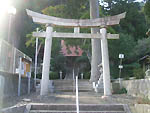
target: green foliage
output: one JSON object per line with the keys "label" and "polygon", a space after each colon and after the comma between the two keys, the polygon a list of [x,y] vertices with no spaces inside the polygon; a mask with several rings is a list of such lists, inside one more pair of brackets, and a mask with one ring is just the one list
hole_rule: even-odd
{"label": "green foliage", "polygon": [[55,38],[53,38],[52,43],[52,52],[51,50],[52,54],[52,56],[51,54],[52,58],[58,57],[61,49],[61,39]]}
{"label": "green foliage", "polygon": [[[89,18],[89,7],[88,2],[87,0],[81,1],[71,0],[73,1],[69,1],[65,3],[67,4],[59,4],[55,6],[50,6],[46,8],[43,10],[42,11],[43,13],[47,15],[59,17],[64,18],[73,18],[77,19],[82,18],[80,19],[87,18],[85,19]],[[80,46],[80,48],[85,48],[83,49],[89,50],[91,47],[90,40],[86,39],[63,39],[65,40],[65,44],[68,46]],[[73,32],[73,29],[62,28],[56,27],[58,28],[54,28],[54,30],[61,32]],[[90,29],[81,29],[81,32],[90,32]]]}
{"label": "green foliage", "polygon": [[136,0],[106,0],[104,1],[108,3],[108,7],[105,8],[105,13],[109,15],[113,15],[118,14],[123,12],[127,12],[125,19],[121,20],[120,24],[119,26],[115,26],[114,28],[117,32],[121,32],[127,34],[131,34],[129,35],[133,36],[134,40],[136,40],[136,42],[139,38],[140,39],[144,37],[146,37],[145,33],[147,30],[146,20],[143,12],[141,12],[141,8],[140,3],[136,2],[133,2]]}
{"label": "green foliage", "polygon": [[146,17],[147,15],[149,19],[150,17],[150,1],[147,1],[144,7],[144,11],[146,15]]}
{"label": "green foliage", "polygon": [[150,53],[150,38],[143,38],[145,39],[138,40],[137,44],[134,49],[134,55],[140,57],[141,57],[145,55]]}
{"label": "green foliage", "polygon": [[50,72],[50,75],[49,76],[51,80],[59,79],[59,74],[56,72]]}
{"label": "green foliage", "polygon": [[114,92],[112,93],[117,94],[127,94],[127,92],[126,88],[123,88]]}
{"label": "green foliage", "polygon": [[112,77],[113,78],[118,78],[118,75],[119,71],[118,67],[120,60],[118,57],[120,53],[124,54],[125,55],[125,59],[123,61],[124,69],[122,71],[122,77],[131,76],[132,76],[132,70],[133,68],[127,66],[133,63],[131,62],[128,63],[127,60],[128,62],[130,58],[131,59],[133,55],[131,54],[133,53],[135,44],[136,44],[132,36],[131,36],[127,34],[120,34],[120,39],[118,40],[109,40],[109,49],[110,63],[111,71],[110,69]]}
{"label": "green foliage", "polygon": [[78,19],[84,14],[82,13],[85,13],[88,9],[89,11],[89,0],[81,0],[83,1],[79,0],[68,0],[65,6],[66,6],[64,9],[67,17],[69,18]]}
{"label": "green foliage", "polygon": [[133,71],[134,69],[139,67],[140,66],[139,63],[135,62],[132,63],[128,64],[126,64],[124,65],[124,69],[122,71],[122,77],[125,78],[133,77],[134,76]]}
{"label": "green foliage", "polygon": [[[141,11],[142,9],[141,5],[137,2],[133,2],[136,0],[104,0],[104,2],[108,3],[108,6],[103,7],[103,11],[105,15],[115,15],[123,12],[127,12],[125,19],[122,19],[119,26],[115,26],[111,28],[114,32],[112,33],[121,33],[120,35],[120,39],[118,40],[109,40],[109,54],[110,58],[111,74],[113,78],[117,78],[118,77],[119,69],[118,70],[119,61],[118,57],[119,53],[121,53],[125,54],[125,58],[123,61],[124,69],[123,67],[122,73],[122,77],[127,78],[133,76],[133,69],[138,67],[138,63],[135,62],[139,60],[140,56],[141,57],[148,53],[150,48],[148,44],[149,42],[149,40],[143,39],[142,38],[146,37],[145,33],[146,33],[148,26],[147,28],[146,20],[144,16],[144,13]],[[140,39],[144,40],[144,42],[139,41],[137,40],[142,40]],[[111,32],[111,31],[112,30],[108,31]]]}
{"label": "green foliage", "polygon": [[[42,73],[38,73],[36,76],[36,78],[41,79],[42,77]],[[31,76],[34,80],[34,72],[33,73],[32,71]]]}
{"label": "green foliage", "polygon": [[89,62],[88,58],[86,57],[88,56],[81,56],[77,58],[75,62],[80,63],[84,63]]}
{"label": "green foliage", "polygon": [[119,94],[126,94],[127,92],[126,88],[122,88],[118,93]]}
{"label": "green foliage", "polygon": [[65,70],[66,68],[66,57],[60,54],[61,55],[56,55],[55,57],[51,59],[51,71],[54,71],[57,72],[55,71],[59,72],[60,70],[63,71],[67,71]]}
{"label": "green foliage", "polygon": [[64,4],[58,4],[54,6],[50,6],[46,8],[42,11],[43,13],[51,16],[61,17],[68,18],[79,19],[84,12],[86,12],[89,7],[88,2],[88,0],[82,0],[84,1],[76,0],[71,0],[73,1],[68,1]]}
{"label": "green foliage", "polygon": [[58,5],[56,6],[50,6],[42,10],[43,13],[50,16],[60,17],[64,18],[62,17],[66,17],[64,15],[64,10],[63,12],[65,5]]}
{"label": "green foliage", "polygon": [[91,73],[89,72],[85,72],[83,73],[84,75],[84,79],[90,79]]}
{"label": "green foliage", "polygon": [[132,36],[131,36],[127,34],[120,34],[120,39],[118,40],[109,40],[109,45],[110,57],[111,59],[115,59],[118,58],[119,53],[125,54],[126,59],[129,59],[131,56],[131,52],[132,54],[135,44],[136,44]]}
{"label": "green foliage", "polygon": [[[138,67],[138,64],[135,62],[141,57],[149,53],[150,51],[150,38],[146,39],[144,39],[146,31],[147,31],[147,25],[145,17],[141,9],[142,8],[139,3],[133,2],[136,0],[106,0],[104,1],[108,3],[108,7],[100,7],[100,17],[104,17],[106,15],[115,15],[123,12],[127,12],[126,18],[121,20],[121,21],[120,25],[112,27],[108,27],[108,32],[113,34],[118,33],[120,33],[120,39],[118,40],[109,40],[109,51],[111,71],[112,78],[116,78],[118,77],[119,69],[118,70],[119,61],[118,57],[119,53],[121,53],[125,54],[125,58],[123,61],[124,68],[122,71],[122,77],[126,78],[132,76],[133,76],[133,69]],[[35,11],[41,11],[43,8],[42,12],[47,15],[59,17],[64,18],[85,19],[90,18],[89,5],[89,0],[53,0],[47,0],[41,1],[43,0],[39,0],[37,1],[31,1],[26,4],[23,1],[24,7],[22,7],[24,8],[18,7],[22,9],[20,13],[21,15],[20,16],[26,15],[24,14],[26,13],[22,13],[24,9],[29,8]],[[37,26],[37,25],[32,23],[31,22],[26,16],[24,19],[22,29],[22,30],[17,31],[21,34],[22,39],[21,40],[21,47],[25,49],[23,50],[27,53],[34,55],[34,50],[32,51],[30,50],[35,49],[35,38],[31,36],[33,35],[31,33]],[[61,55],[59,55],[60,53],[60,40],[62,39],[53,39],[52,52],[51,66],[51,70],[58,73],[59,69],[65,72],[66,63],[65,65],[66,58]],[[78,46],[83,49],[86,55],[82,57],[77,58],[75,62],[77,63],[81,62],[88,62],[86,57],[85,56],[91,52],[91,40],[89,39],[65,39],[66,46],[67,45],[73,46],[71,45]],[[63,28],[59,27],[55,27],[53,31],[62,32],[73,32],[73,29]],[[86,79],[90,77],[90,66],[88,63],[87,68],[83,70]],[[150,11],[149,10],[149,3],[147,2],[144,8],[145,13],[148,17]],[[91,29],[82,28],[81,31],[83,33],[90,33]],[[39,39],[41,43],[44,44],[44,40]],[[26,44],[28,48],[27,50],[24,46],[26,40]],[[25,37],[26,33],[27,35],[27,39],[25,39]],[[42,28],[42,26],[38,26],[38,27]]]}
{"label": "green foliage", "polygon": [[42,73],[38,73],[36,76],[36,78],[41,79],[42,77]]}
{"label": "green foliage", "polygon": [[133,74],[136,78],[137,79],[144,79],[145,75],[142,68],[136,68],[133,70]]}

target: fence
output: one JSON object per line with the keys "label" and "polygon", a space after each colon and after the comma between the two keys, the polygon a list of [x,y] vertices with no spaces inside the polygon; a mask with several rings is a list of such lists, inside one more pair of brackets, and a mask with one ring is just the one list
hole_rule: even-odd
{"label": "fence", "polygon": [[26,61],[27,61],[31,62],[32,60],[32,59],[23,53],[19,50],[12,46],[7,42],[3,40],[0,39],[0,71],[5,72],[11,73],[13,74],[18,73],[19,65],[20,57],[26,59]]}

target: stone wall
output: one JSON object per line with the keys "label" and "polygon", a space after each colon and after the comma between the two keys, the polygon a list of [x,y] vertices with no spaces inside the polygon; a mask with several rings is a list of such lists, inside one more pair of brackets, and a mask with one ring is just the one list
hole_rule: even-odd
{"label": "stone wall", "polygon": [[150,105],[144,104],[135,104],[134,109],[135,107],[135,113],[150,113]]}
{"label": "stone wall", "polygon": [[[5,102],[7,102],[8,98],[13,98],[11,97],[17,96],[18,92],[18,81],[19,75],[15,74],[16,75],[3,72],[0,72],[0,108],[4,106],[5,106]],[[21,95],[27,94],[28,92],[28,78],[24,77],[22,77],[21,80]],[[32,92],[33,91],[35,90],[34,87],[34,82],[31,78],[31,84],[30,88]]]}
{"label": "stone wall", "polygon": [[130,80],[122,81],[123,88],[124,86],[127,90],[128,95],[137,96],[138,97],[147,98],[147,96],[150,100],[150,80],[148,79],[142,79],[138,80]]}

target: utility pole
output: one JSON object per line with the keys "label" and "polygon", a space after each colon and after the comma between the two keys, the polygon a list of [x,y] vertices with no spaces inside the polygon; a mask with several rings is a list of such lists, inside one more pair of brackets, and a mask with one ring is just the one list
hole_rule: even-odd
{"label": "utility pole", "polygon": [[[101,54],[101,40],[99,39],[91,39],[92,47],[92,53],[91,68],[91,75],[90,82],[96,82],[98,80],[100,73],[98,67],[99,63],[100,65],[102,61]],[[90,4],[90,17],[91,19],[98,18],[99,18],[99,0],[89,0]],[[91,28],[91,33],[97,33],[101,32],[99,30],[99,28]]]}

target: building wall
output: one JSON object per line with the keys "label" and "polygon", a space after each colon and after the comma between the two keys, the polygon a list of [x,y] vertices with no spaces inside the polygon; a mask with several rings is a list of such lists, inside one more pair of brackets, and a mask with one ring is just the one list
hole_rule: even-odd
{"label": "building wall", "polygon": [[[16,75],[11,74],[3,72],[0,72],[0,108],[4,106],[5,106],[5,102],[7,102],[8,97],[9,98],[15,96],[17,96],[18,92],[18,81],[19,75],[16,74]],[[21,95],[24,95],[28,93],[28,78],[26,77],[22,77],[21,80]],[[34,82],[31,78],[31,87],[30,85],[31,91],[32,91],[36,90],[34,88]],[[7,100],[5,101],[3,100]]]}
{"label": "building wall", "polygon": [[128,80],[122,81],[123,88],[124,86],[127,90],[128,95],[135,96],[139,97],[146,98],[148,97],[150,100],[150,79],[142,79],[138,80]]}

